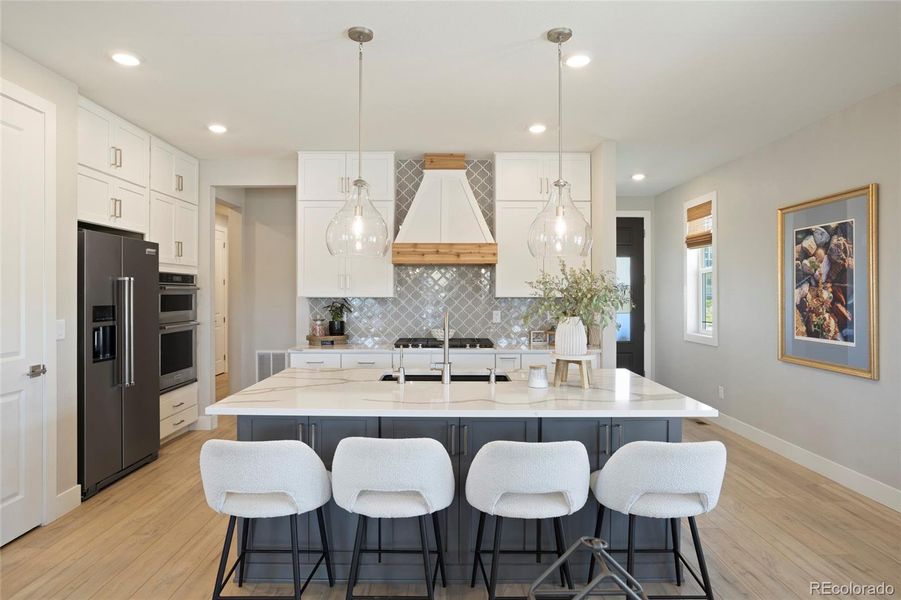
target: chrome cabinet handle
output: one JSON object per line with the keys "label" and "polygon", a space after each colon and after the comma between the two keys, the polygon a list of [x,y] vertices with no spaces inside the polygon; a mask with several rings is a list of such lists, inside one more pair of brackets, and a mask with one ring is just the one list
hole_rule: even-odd
{"label": "chrome cabinet handle", "polygon": [[123,153],[122,149],[117,147],[116,150],[116,159],[117,163],[116,166],[120,168],[123,166]]}
{"label": "chrome cabinet handle", "polygon": [[122,216],[122,202],[121,198],[116,198],[117,214],[115,215],[119,218],[123,217]]}
{"label": "chrome cabinet handle", "polygon": [[452,423],[449,427],[449,439],[450,455],[453,456],[457,454],[457,425]]}
{"label": "chrome cabinet handle", "polygon": [[315,424],[310,424],[310,447],[315,451],[317,451],[316,445],[316,441],[317,425]]}
{"label": "chrome cabinet handle", "polygon": [[[599,424],[598,429],[598,446],[599,452],[609,456],[611,447],[611,435],[609,425],[605,423],[603,424]],[[603,429],[603,437],[601,431],[602,427]]]}
{"label": "chrome cabinet handle", "polygon": [[173,427],[175,427],[179,425],[184,423],[185,421],[185,419],[182,419],[178,421],[174,423],[173,422]]}
{"label": "chrome cabinet handle", "polygon": [[357,361],[357,364],[360,365],[375,365],[375,361]]}
{"label": "chrome cabinet handle", "polygon": [[614,424],[613,427],[618,432],[617,439],[618,439],[617,448],[622,447],[623,443],[623,431],[622,424]]}
{"label": "chrome cabinet handle", "polygon": [[324,361],[306,361],[306,364],[310,365],[313,364],[324,364]]}
{"label": "chrome cabinet handle", "polygon": [[298,426],[298,440],[302,442],[304,442],[305,436],[305,426],[303,423],[299,423]]}
{"label": "chrome cabinet handle", "polygon": [[183,401],[172,405],[172,409],[177,408],[184,405],[186,403]]}
{"label": "chrome cabinet handle", "polygon": [[114,146],[109,147],[110,153],[110,166],[115,167],[117,166],[117,156],[116,147]]}
{"label": "chrome cabinet handle", "polygon": [[469,449],[469,425],[462,425],[462,455],[468,455]]}
{"label": "chrome cabinet handle", "polygon": [[116,217],[116,198],[112,197],[110,199],[111,203],[110,210],[110,217]]}

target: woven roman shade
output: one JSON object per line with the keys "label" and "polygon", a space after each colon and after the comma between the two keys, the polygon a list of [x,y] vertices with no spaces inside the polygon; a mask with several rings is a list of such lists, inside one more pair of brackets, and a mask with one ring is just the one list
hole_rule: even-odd
{"label": "woven roman shade", "polygon": [[689,207],[686,212],[687,229],[685,241],[686,247],[690,249],[700,248],[712,245],[712,202],[709,201]]}

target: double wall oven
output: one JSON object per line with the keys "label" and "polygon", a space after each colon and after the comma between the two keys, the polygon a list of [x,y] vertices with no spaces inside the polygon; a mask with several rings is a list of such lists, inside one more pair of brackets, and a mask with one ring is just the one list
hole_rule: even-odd
{"label": "double wall oven", "polygon": [[196,381],[197,376],[196,363],[197,311],[197,294],[196,275],[189,274],[160,272],[159,277],[159,337],[160,359],[160,391],[164,392]]}

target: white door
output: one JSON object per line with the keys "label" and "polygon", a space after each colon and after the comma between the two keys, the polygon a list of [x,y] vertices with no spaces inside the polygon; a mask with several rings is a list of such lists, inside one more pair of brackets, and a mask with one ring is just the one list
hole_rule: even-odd
{"label": "white door", "polygon": [[177,192],[178,197],[193,204],[197,204],[198,182],[197,178],[198,170],[198,164],[196,160],[180,153],[176,153],[174,160],[174,172],[179,178],[178,182],[180,188]]}
{"label": "white door", "polygon": [[199,245],[198,238],[199,227],[197,206],[183,201],[177,201],[175,217],[175,238],[178,243],[178,263],[187,266],[198,266],[198,249]]}
{"label": "white door", "polygon": [[495,154],[496,192],[496,200],[509,200],[516,201],[545,199],[547,194],[547,183],[544,178],[543,161],[545,155],[536,153]]}
{"label": "white door", "polygon": [[[382,257],[347,257],[347,273],[344,279],[345,288],[342,295],[357,297],[394,297],[394,290],[393,265],[391,261],[391,251],[390,246]],[[389,232],[393,232],[393,202],[380,201],[373,203],[386,222]]]}
{"label": "white door", "polygon": [[43,466],[42,433],[44,377],[27,375],[29,369],[44,362],[44,253],[45,115],[4,95],[2,102],[2,205],[0,220],[3,234],[0,243],[0,385],[0,546],[40,524],[42,518]]}
{"label": "white door", "polygon": [[176,195],[175,182],[175,150],[160,140],[152,137],[150,152],[150,185],[153,190],[170,195]]}
{"label": "white door", "polygon": [[178,200],[156,192],[151,192],[149,217],[148,236],[149,241],[156,242],[159,246],[159,263],[176,264],[175,223],[175,205]]}
{"label": "white door", "polygon": [[115,123],[115,146],[119,149],[121,166],[117,167],[114,172],[116,176],[141,186],[146,186],[148,182],[147,166],[148,160],[149,135],[145,132],[124,121],[118,120]]}
{"label": "white door", "polygon": [[[394,201],[394,153],[388,152],[381,153],[371,152],[363,154],[363,163],[362,174],[363,178],[369,185],[370,200],[375,201]],[[358,176],[357,153],[347,154],[347,165],[346,174],[351,184]]]}
{"label": "white door", "polygon": [[113,138],[115,129],[114,124],[115,116],[89,101],[82,98],[79,100],[78,115],[78,162],[95,169],[111,174],[115,169],[115,162],[113,154],[113,148],[115,144]]}
{"label": "white door", "polygon": [[110,189],[110,177],[91,169],[79,167],[77,177],[77,187],[76,194],[78,220],[108,226],[114,226],[117,205]]}
{"label": "white door", "polygon": [[328,297],[349,295],[346,286],[346,266],[344,257],[333,256],[328,252],[326,241],[326,228],[341,204],[337,202],[306,202],[298,202],[298,229],[299,233],[297,262],[299,271],[297,295],[303,297]]}
{"label": "white door", "polygon": [[528,233],[531,224],[544,205],[540,202],[496,202],[496,239],[498,246],[498,260],[495,270],[495,297],[530,297],[533,291],[526,282],[536,280],[540,272],[538,261],[528,250]]}
{"label": "white door", "polygon": [[227,230],[217,226],[215,230],[215,295],[214,326],[215,348],[215,375],[228,372],[227,357],[228,336],[227,329],[228,297],[228,259]]}
{"label": "white door", "polygon": [[148,210],[147,188],[116,180],[112,178],[110,195],[115,199],[118,209],[117,216],[113,221],[113,227],[144,233],[147,231]]}
{"label": "white door", "polygon": [[349,190],[349,183],[346,171],[345,152],[332,152],[306,153],[300,154],[298,180],[298,200],[343,200]]}

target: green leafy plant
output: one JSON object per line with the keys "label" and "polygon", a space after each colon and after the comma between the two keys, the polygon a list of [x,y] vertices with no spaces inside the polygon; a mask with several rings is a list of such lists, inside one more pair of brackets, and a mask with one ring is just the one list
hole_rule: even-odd
{"label": "green leafy plant", "polygon": [[544,271],[535,282],[528,282],[537,301],[531,304],[525,314],[527,322],[539,318],[551,320],[554,324],[567,317],[580,317],[586,328],[598,326],[602,329],[614,321],[617,311],[626,306],[631,306],[629,286],[617,283],[615,273],[609,271],[596,273],[586,268],[567,267],[565,261],[560,259],[560,274],[554,275]]}
{"label": "green leafy plant", "polygon": [[344,312],[352,313],[353,309],[346,299],[340,299],[332,302],[324,307],[329,313],[332,321],[344,321]]}

